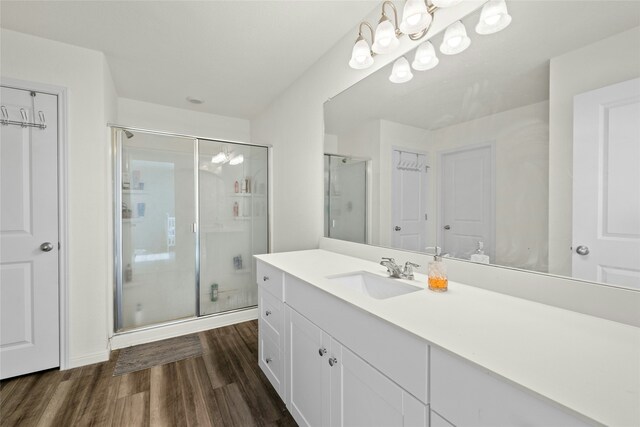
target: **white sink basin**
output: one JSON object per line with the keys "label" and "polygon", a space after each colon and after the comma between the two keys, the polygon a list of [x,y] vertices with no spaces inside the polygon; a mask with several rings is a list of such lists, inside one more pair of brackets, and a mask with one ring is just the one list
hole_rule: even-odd
{"label": "white sink basin", "polygon": [[364,271],[349,273],[327,277],[331,281],[340,285],[346,288],[360,293],[376,299],[387,299],[396,296],[418,291],[423,288],[406,283],[397,279],[392,279],[384,277]]}

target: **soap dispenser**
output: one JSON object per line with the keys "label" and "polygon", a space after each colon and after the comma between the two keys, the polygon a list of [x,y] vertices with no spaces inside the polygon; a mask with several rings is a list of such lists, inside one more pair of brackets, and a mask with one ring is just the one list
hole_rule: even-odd
{"label": "soap dispenser", "polygon": [[433,291],[438,292],[446,292],[448,289],[448,281],[445,263],[442,261],[442,257],[436,254],[433,261],[429,262],[428,267],[428,288]]}
{"label": "soap dispenser", "polygon": [[490,263],[490,257],[484,253],[484,246],[482,241],[478,241],[476,253],[472,254],[470,258],[471,261],[479,263],[488,264]]}

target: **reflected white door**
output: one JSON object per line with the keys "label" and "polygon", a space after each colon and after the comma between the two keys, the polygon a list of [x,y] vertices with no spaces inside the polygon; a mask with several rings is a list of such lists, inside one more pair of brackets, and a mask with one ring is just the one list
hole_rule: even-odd
{"label": "reflected white door", "polygon": [[484,145],[443,153],[440,158],[441,174],[441,184],[439,195],[441,210],[441,215],[438,222],[442,252],[461,259],[469,259],[471,254],[475,252],[479,241],[483,241],[485,253],[489,255],[493,263],[495,250],[494,239],[494,194],[493,149],[491,145]]}
{"label": "reflected white door", "polygon": [[393,150],[392,177],[393,190],[392,195],[392,247],[397,248],[424,252],[426,248],[427,226],[427,177],[427,160],[424,154]]}
{"label": "reflected white door", "polygon": [[574,155],[573,176],[573,244],[572,277],[640,288],[640,78],[628,81],[581,94],[574,97],[574,132],[573,151]]}
{"label": "reflected white door", "polygon": [[0,233],[1,237],[0,268],[0,378],[6,378],[59,366],[58,267],[58,204],[57,181],[57,96],[1,87],[1,103],[11,120],[21,121],[25,113],[29,122],[38,122],[41,110],[47,121],[47,129],[41,129],[16,125],[1,125],[0,161],[1,191]]}

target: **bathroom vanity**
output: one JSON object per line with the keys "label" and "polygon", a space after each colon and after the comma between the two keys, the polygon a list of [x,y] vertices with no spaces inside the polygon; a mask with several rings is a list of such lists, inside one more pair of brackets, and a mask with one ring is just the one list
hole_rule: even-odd
{"label": "bathroom vanity", "polygon": [[[378,425],[385,426],[488,426],[535,425],[548,426],[609,425],[623,426],[640,425],[639,393],[640,373],[640,329],[635,327],[453,282],[445,294],[426,290],[426,276],[418,273],[413,281],[386,278],[386,269],[377,263],[322,250],[257,255],[257,281],[259,289],[259,365],[299,425],[320,426]],[[391,292],[368,292],[366,286],[357,287],[346,282],[350,276],[376,275],[381,290],[386,286]]]}

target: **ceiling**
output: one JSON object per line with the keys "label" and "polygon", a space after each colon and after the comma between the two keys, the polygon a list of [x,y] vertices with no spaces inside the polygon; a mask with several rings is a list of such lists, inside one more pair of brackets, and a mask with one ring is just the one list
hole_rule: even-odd
{"label": "ceiling", "polygon": [[[1,1],[0,6],[0,25],[5,28],[104,52],[111,69],[118,96],[197,111],[250,119],[262,111],[377,5],[380,1],[239,1]],[[194,105],[185,100],[189,96],[204,99],[204,105]]]}
{"label": "ceiling", "polygon": [[[325,105],[325,128],[327,133],[340,135],[373,120],[384,119],[416,127],[433,130],[549,99],[549,59],[634,27],[640,25],[640,1],[545,1],[507,0],[509,11],[513,18],[511,25],[501,32],[486,37],[475,34],[479,11],[463,19],[472,45],[461,54],[448,57],[438,52],[441,63],[431,71],[413,71],[414,77],[409,83],[395,84],[388,80],[392,63],[335,97]],[[443,36],[437,35],[432,41],[437,51]],[[414,59],[412,53],[405,56],[410,62]]]}

